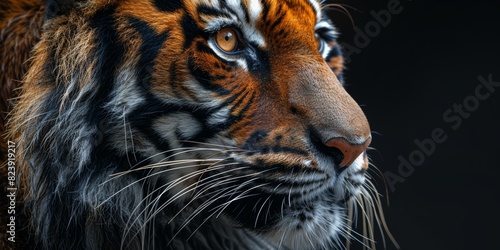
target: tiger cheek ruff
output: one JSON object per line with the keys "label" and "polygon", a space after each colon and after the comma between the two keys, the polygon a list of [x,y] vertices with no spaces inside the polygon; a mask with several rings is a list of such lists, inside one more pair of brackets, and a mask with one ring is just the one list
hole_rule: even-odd
{"label": "tiger cheek ruff", "polygon": [[[118,0],[45,1],[39,0],[7,0],[0,16],[6,20],[29,9],[31,22],[41,24],[26,28],[22,23],[1,21],[2,32],[17,34],[30,54],[22,57],[12,50],[10,56],[24,60],[6,65],[11,73],[0,79],[22,78],[21,89],[8,121],[8,137],[17,143],[17,168],[25,215],[29,221],[29,239],[40,249],[342,249],[351,241],[375,249],[373,227],[385,227],[378,196],[367,172],[369,163],[366,150],[371,141],[371,129],[363,112],[342,86],[343,61],[335,29],[323,11],[326,7],[316,0],[150,0],[146,1]],[[369,229],[359,233],[350,224],[358,215]],[[5,44],[4,52],[18,45],[15,41]]]}

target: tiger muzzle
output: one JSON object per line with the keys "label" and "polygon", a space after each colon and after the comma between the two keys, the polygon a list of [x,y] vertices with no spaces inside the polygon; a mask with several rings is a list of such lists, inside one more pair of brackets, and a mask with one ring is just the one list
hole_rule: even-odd
{"label": "tiger muzzle", "polygon": [[322,148],[321,152],[333,152],[329,155],[334,157],[336,164],[342,167],[350,166],[359,156],[363,154],[371,142],[371,131],[366,117],[359,106],[346,91],[329,67],[324,63],[315,63],[309,62],[307,67],[302,68],[298,74],[297,80],[292,82],[290,86],[290,102],[292,106],[300,107],[303,112],[301,120],[313,131],[316,138],[312,140],[316,147]]}

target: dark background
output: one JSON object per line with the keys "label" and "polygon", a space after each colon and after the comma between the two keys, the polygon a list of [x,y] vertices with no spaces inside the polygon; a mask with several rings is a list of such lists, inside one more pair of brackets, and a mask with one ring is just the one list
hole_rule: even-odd
{"label": "dark background", "polygon": [[[347,90],[363,108],[374,131],[371,156],[373,162],[384,174],[390,172],[398,175],[399,155],[408,160],[411,153],[419,149],[413,141],[428,139],[434,129],[441,128],[447,136],[446,141],[437,145],[433,153],[426,157],[421,165],[414,167],[413,173],[393,185],[395,191],[384,192],[384,183],[380,177],[374,177],[382,194],[390,200],[385,210],[390,229],[403,249],[499,249],[500,199],[499,175],[500,171],[500,87],[488,99],[479,102],[479,106],[471,111],[469,117],[454,129],[455,122],[446,122],[442,116],[447,110],[471,98],[480,82],[477,78],[482,75],[486,80],[491,73],[493,81],[500,82],[500,4],[491,1],[418,1],[401,0],[402,12],[392,16],[390,23],[371,39],[368,45],[351,55],[346,74]],[[363,0],[337,1],[326,1],[339,3],[346,7],[354,20],[354,25],[348,16],[337,11],[328,12],[341,33],[339,41],[355,46],[355,26],[364,32],[366,23],[374,20],[369,11],[386,10],[390,0],[369,1]]]}

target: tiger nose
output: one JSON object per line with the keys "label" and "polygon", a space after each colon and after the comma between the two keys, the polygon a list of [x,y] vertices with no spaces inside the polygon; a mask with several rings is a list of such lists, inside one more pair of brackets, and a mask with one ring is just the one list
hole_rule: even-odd
{"label": "tiger nose", "polygon": [[341,167],[346,167],[351,165],[360,154],[364,152],[371,142],[371,136],[362,143],[360,144],[353,143],[345,139],[346,138],[339,137],[331,139],[325,143],[326,146],[332,148],[337,148],[341,152],[343,156],[342,160],[340,164]]}

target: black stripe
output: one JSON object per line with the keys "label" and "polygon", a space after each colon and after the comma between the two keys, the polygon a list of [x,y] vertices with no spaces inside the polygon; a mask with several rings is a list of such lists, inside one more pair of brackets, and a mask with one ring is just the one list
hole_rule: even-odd
{"label": "black stripe", "polygon": [[[329,53],[325,59],[327,62],[332,58],[340,56],[342,56],[342,52],[340,47],[337,43],[337,46],[331,48],[330,52]],[[343,73],[342,71],[337,75],[336,76],[339,81],[339,82],[343,83]],[[331,67],[332,71],[335,71],[339,69],[335,67]]]}
{"label": "black stripe", "polygon": [[201,86],[207,90],[217,93],[220,95],[227,95],[231,93],[230,91],[225,89],[221,86],[216,84],[213,84],[213,81],[216,80],[209,72],[197,66],[192,56],[191,55],[188,59],[187,64],[191,74],[197,81]]}
{"label": "black stripe", "polygon": [[249,101],[246,103],[244,107],[237,116],[234,117],[234,123],[241,120],[242,120],[246,115],[248,119],[249,117],[247,114],[247,113],[251,106],[255,101],[256,97],[256,95],[255,93],[251,93],[252,96],[251,96]]}
{"label": "black stripe", "polygon": [[271,20],[273,21],[269,21],[272,22],[270,26],[269,27],[269,31],[270,33],[274,33],[274,31],[278,25],[282,23],[283,20],[286,15],[286,13],[282,13],[282,8],[280,4],[278,7],[277,13],[276,15],[280,16],[276,19]]}
{"label": "black stripe", "polygon": [[274,146],[272,147],[270,147],[270,152],[275,153],[288,153],[298,155],[307,156],[309,155],[307,151],[305,151],[288,147]]}
{"label": "black stripe", "polygon": [[68,14],[73,7],[74,5],[75,0],[47,0],[45,7],[46,11],[45,12],[45,18],[47,19],[51,19],[55,17],[60,15],[64,15]]}
{"label": "black stripe", "polygon": [[142,43],[139,50],[138,73],[138,79],[140,82],[140,86],[142,86],[149,90],[151,78],[152,74],[153,74],[155,61],[163,45],[169,36],[169,31],[165,31],[159,34],[145,22],[134,17],[128,17],[129,21],[132,27],[138,31],[142,39]]}
{"label": "black stripe", "polygon": [[[246,118],[248,121],[241,125],[238,129],[231,131],[231,135],[233,135],[239,131],[241,130],[245,130],[249,125],[253,123],[252,118],[254,118],[255,114],[247,114],[247,113],[251,106],[255,101],[256,97],[256,93],[251,93],[252,96],[251,96],[249,101],[245,104],[244,108],[240,111],[238,115],[234,116],[233,116],[226,122],[228,127],[232,124],[233,124]],[[232,111],[235,108],[233,107]]]}
{"label": "black stripe", "polygon": [[[235,16],[238,16],[238,13],[233,9],[229,7],[226,0],[221,0],[221,6],[223,6],[224,11],[226,11]],[[249,16],[247,12],[246,13],[246,8],[244,6],[242,2],[240,3],[240,7],[243,11],[245,16],[244,17],[246,22],[248,23],[249,21]],[[241,19],[240,21],[242,21]]]}
{"label": "black stripe", "polygon": [[178,10],[183,7],[182,1],[180,0],[154,0],[154,4],[157,8],[158,10],[168,12],[173,12]]}
{"label": "black stripe", "polygon": [[219,9],[215,8],[211,6],[204,5],[200,5],[197,9],[197,13],[204,15],[213,16],[224,17],[229,18],[228,14],[223,12]]}
{"label": "black stripe", "polygon": [[154,144],[157,149],[164,151],[171,149],[170,143],[164,139],[163,135],[157,133],[153,126],[155,120],[163,116],[167,116],[172,113],[182,112],[187,113],[193,116],[193,118],[198,120],[202,126],[201,131],[196,135],[191,138],[175,138],[177,139],[181,139],[197,141],[204,141],[204,139],[211,138],[217,131],[207,126],[206,121],[213,111],[206,109],[189,105],[167,104],[151,94],[148,93],[146,97],[146,101],[139,107],[134,110],[129,116],[129,121],[135,129],[139,130],[150,142]]}
{"label": "black stripe", "polygon": [[271,67],[269,59],[269,55],[267,51],[261,50],[257,44],[250,43],[247,50],[245,54],[245,59],[248,63],[250,67],[249,68],[250,73],[259,79],[261,83],[268,85],[271,78]]}
{"label": "black stripe", "polygon": [[327,56],[326,61],[328,61],[328,59],[339,56],[340,54],[341,56],[341,51],[338,45],[334,47],[331,47],[331,49],[328,55]]}
{"label": "black stripe", "polygon": [[[96,69],[94,74],[97,90],[93,92],[94,94],[92,102],[94,104],[89,106],[88,115],[89,113],[88,124],[99,124],[103,121],[109,120],[107,112],[104,109],[105,104],[109,101],[117,73],[117,65],[121,65],[125,51],[124,45],[120,43],[118,32],[115,26],[116,25],[114,15],[117,5],[110,5],[96,12],[90,19],[90,25],[95,31],[95,41],[96,47],[95,56],[98,58],[95,67]],[[93,154],[100,150],[94,149]]]}
{"label": "black stripe", "polygon": [[11,5],[11,4],[10,0],[4,0],[0,1],[0,20],[3,21],[6,16],[5,14],[9,12],[5,11],[8,10]]}
{"label": "black stripe", "polygon": [[90,105],[87,115],[89,113],[88,122],[89,126],[96,126],[98,131],[94,138],[94,143],[98,143],[92,152],[90,162],[99,164],[92,164],[86,168],[97,172],[104,166],[115,166],[119,168],[123,167],[128,170],[129,165],[126,160],[126,155],[122,155],[118,156],[116,152],[106,148],[106,143],[113,143],[109,136],[108,132],[113,125],[113,121],[110,121],[107,111],[103,108],[105,103],[109,102],[116,75],[118,74],[116,65],[121,63],[125,49],[122,44],[118,44],[118,37],[117,32],[113,26],[112,14],[113,10],[107,9],[100,17],[93,19],[96,23],[92,23],[98,25],[97,23],[102,22],[103,26],[95,26],[97,35],[97,54],[100,58],[96,68],[96,76],[98,89],[93,99],[93,105]]}
{"label": "black stripe", "polygon": [[269,134],[269,132],[265,130],[260,130],[253,132],[248,138],[246,142],[244,144],[242,148],[244,149],[248,149],[253,145],[257,144],[264,140]]}
{"label": "black stripe", "polygon": [[169,68],[169,84],[173,85],[172,86],[171,88],[173,96],[182,96],[179,92],[175,86],[179,85],[180,84],[177,84],[182,82],[182,77],[183,75],[179,66],[183,64],[179,63],[180,58],[176,57],[172,59],[172,61]]}
{"label": "black stripe", "polygon": [[204,43],[200,41],[199,40],[196,44],[196,47],[197,51],[204,53],[210,54],[216,56],[215,52],[213,52],[213,51],[209,46]]}
{"label": "black stripe", "polygon": [[[234,95],[233,97],[228,99],[225,103],[229,104],[230,103],[237,99],[239,99],[233,105],[230,112],[232,113],[233,112],[240,107],[245,99],[250,93],[250,91],[244,91],[247,89],[244,89],[239,92],[235,94]],[[248,103],[244,104],[247,105],[247,104]],[[246,109],[246,106],[245,107]],[[241,115],[241,112],[240,113]]]}
{"label": "black stripe", "polygon": [[270,4],[266,1],[268,0],[261,0],[262,6],[262,12],[260,13],[263,13],[262,18],[262,20],[268,21],[267,18],[268,20],[268,16],[270,9]]}
{"label": "black stripe", "polygon": [[182,111],[186,109],[180,105],[171,104],[167,104],[163,102],[156,97],[149,93],[147,93],[145,102],[128,115],[128,120],[133,127],[135,129],[139,131],[146,137],[149,142],[153,143],[158,150],[166,151],[171,149],[170,143],[164,140],[162,136],[158,134],[153,127],[154,120],[162,116],[164,116],[177,111]]}
{"label": "black stripe", "polygon": [[[118,65],[122,62],[125,49],[123,45],[119,41],[119,37],[118,32],[115,27],[115,21],[114,16],[116,5],[111,5],[97,11],[90,20],[90,26],[96,30],[95,43],[97,48],[96,55],[98,58],[96,66],[96,70],[94,75],[99,89],[96,93],[95,100],[96,101],[91,109],[94,111],[98,111],[112,90],[114,81],[117,73],[116,70]],[[90,112],[94,114],[101,112]]]}
{"label": "black stripe", "polygon": [[244,16],[246,24],[247,23],[249,23],[250,22],[249,17],[248,9],[246,5],[246,2],[245,1],[241,1],[240,4],[240,8],[242,9],[245,16]]}
{"label": "black stripe", "polygon": [[234,62],[232,62],[220,57],[206,44],[200,41],[196,43],[196,46],[197,52],[200,52],[212,55],[220,60],[225,64],[229,66],[229,70],[228,67],[225,67],[226,71],[229,71],[236,67],[236,63]]}
{"label": "black stripe", "polygon": [[316,173],[321,170],[310,168],[306,168],[301,166],[295,165],[289,166],[291,165],[279,164],[274,164],[268,163],[263,159],[257,159],[255,164],[251,165],[247,165],[257,170],[265,170],[274,169],[272,170],[276,172],[287,173],[295,173],[316,174]]}
{"label": "black stripe", "polygon": [[182,19],[180,24],[183,29],[183,33],[185,37],[183,48],[186,49],[191,45],[195,38],[202,37],[204,37],[207,41],[208,39],[208,34],[203,30],[198,27],[193,19],[187,14],[185,14]]}
{"label": "black stripe", "polygon": [[[289,167],[287,169],[283,169],[282,166],[278,166],[270,165],[263,168],[256,168],[255,166],[247,165],[248,169],[239,170],[238,172],[231,172],[231,176],[236,176],[243,181],[251,180],[256,183],[261,184],[268,184],[272,187],[276,187],[289,189],[290,188],[302,187],[306,185],[316,185],[320,183],[329,179],[329,176],[325,174],[321,170],[317,170],[309,169],[298,167],[293,169]],[[303,175],[305,178],[309,175],[313,175],[315,174],[322,174],[325,176],[319,179],[317,178],[309,180],[299,180],[294,176]],[[261,192],[269,193],[269,189],[263,188]],[[259,180],[254,180],[256,176]]]}
{"label": "black stripe", "polygon": [[[221,62],[221,64],[218,63],[220,62],[216,62],[213,66],[217,68],[217,66],[219,66],[227,72],[233,71],[238,66],[236,62],[227,60],[218,56],[208,45],[200,41],[199,40],[196,44],[197,53],[198,52],[200,52],[212,55],[215,58],[219,59]],[[225,79],[228,76],[224,76]]]}

